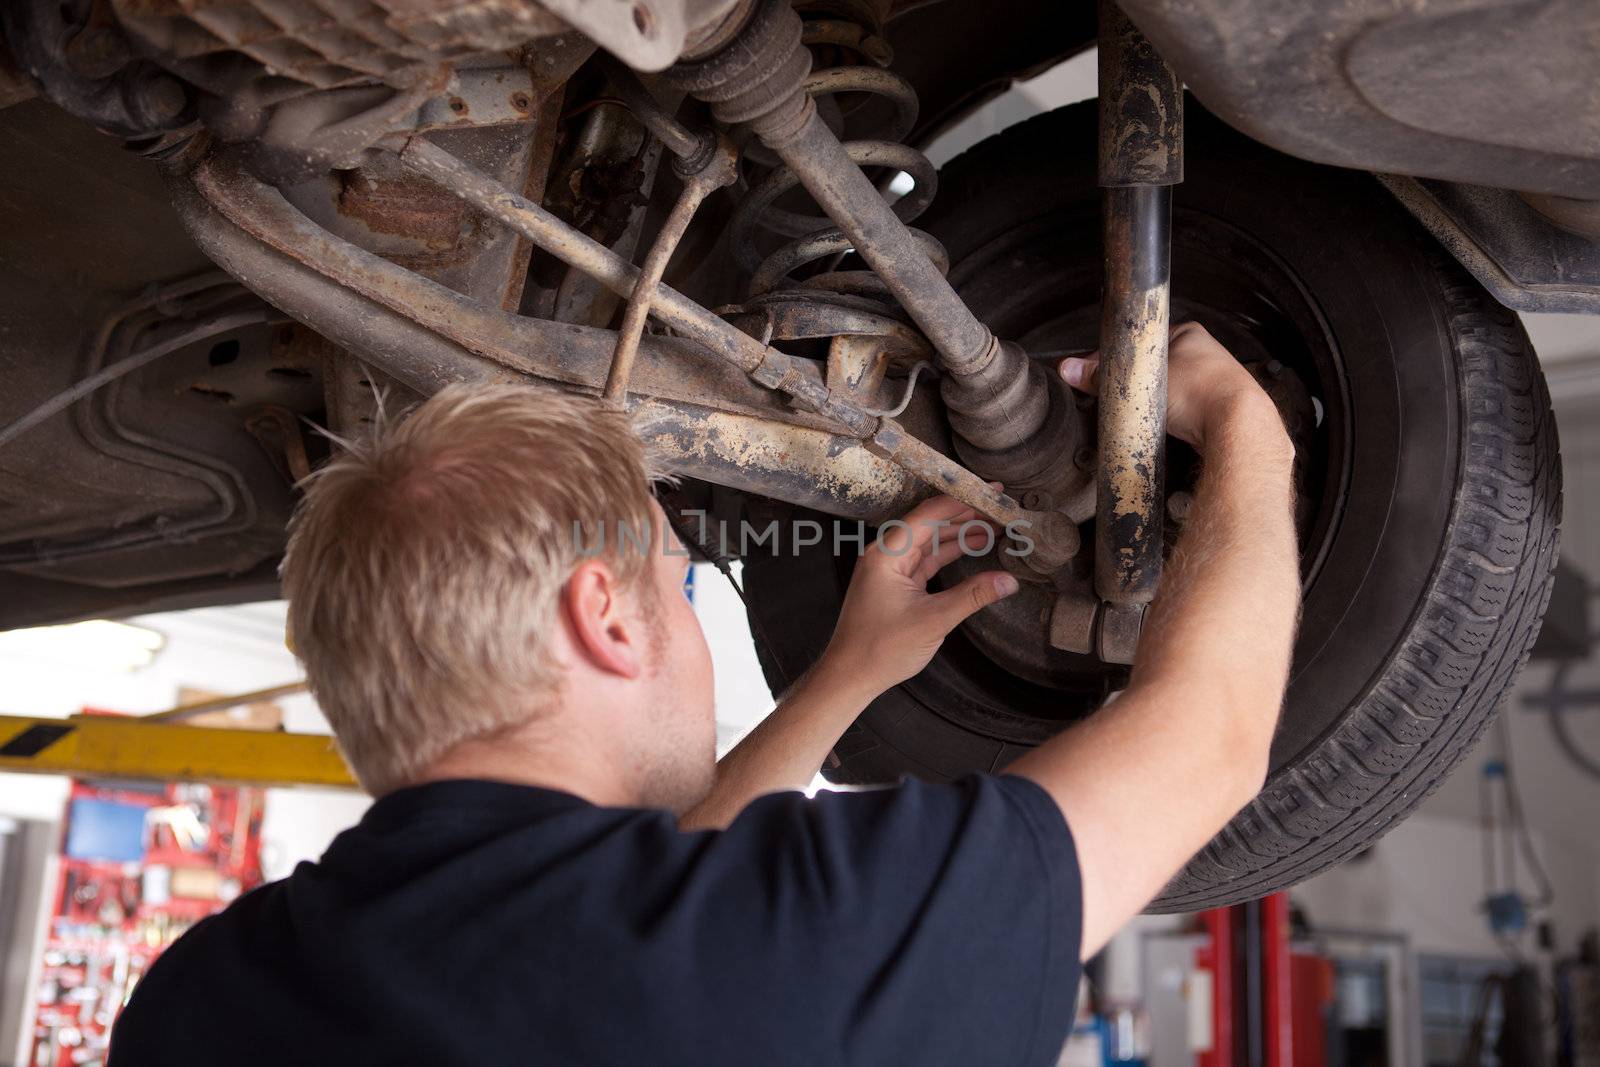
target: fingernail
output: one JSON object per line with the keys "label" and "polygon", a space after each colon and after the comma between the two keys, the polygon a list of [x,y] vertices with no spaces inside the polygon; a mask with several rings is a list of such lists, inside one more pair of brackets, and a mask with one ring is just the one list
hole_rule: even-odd
{"label": "fingernail", "polygon": [[1071,385],[1078,386],[1083,383],[1085,362],[1076,357],[1069,357],[1062,362],[1060,369],[1062,377]]}
{"label": "fingernail", "polygon": [[1019,586],[1018,580],[1010,574],[1001,574],[996,576],[994,583],[995,590],[1000,597],[1006,597],[1018,591]]}

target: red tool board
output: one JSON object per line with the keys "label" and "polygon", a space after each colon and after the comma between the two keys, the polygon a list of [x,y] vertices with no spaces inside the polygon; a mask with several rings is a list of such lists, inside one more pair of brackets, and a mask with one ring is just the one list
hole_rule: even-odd
{"label": "red tool board", "polygon": [[94,1067],[105,1062],[112,1024],[135,985],[161,951],[189,927],[261,882],[260,835],[264,795],[260,789],[172,783],[149,784],[73,781],[63,824],[60,862],[34,1004],[30,1067]]}

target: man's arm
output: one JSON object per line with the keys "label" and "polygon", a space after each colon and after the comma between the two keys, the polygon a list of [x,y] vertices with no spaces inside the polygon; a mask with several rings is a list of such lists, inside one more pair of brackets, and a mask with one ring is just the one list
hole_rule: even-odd
{"label": "man's arm", "polygon": [[716,782],[707,798],[679,819],[684,829],[724,828],[751,800],[766,793],[803,788],[813,780],[834,743],[860,712],[878,695],[921,671],[953,628],[974,612],[1017,590],[1016,578],[999,570],[972,576],[950,589],[930,594],[926,582],[962,552],[957,534],[962,525],[977,519],[976,513],[952,498],[939,496],[922,503],[866,550],[858,563],[829,646],[810,671],[783,696],[778,707],[718,763]]}
{"label": "man's arm", "polygon": [[[1171,877],[1258,792],[1266,776],[1269,747],[1285,690],[1299,606],[1299,572],[1291,503],[1293,449],[1273,404],[1244,369],[1200,326],[1186,323],[1174,330],[1171,348],[1168,431],[1194,445],[1202,456],[1203,474],[1189,518],[1147,617],[1129,686],[1118,698],[1084,722],[1016,761],[1007,771],[1036,781],[1052,795],[1070,822],[1082,871],[1084,916],[1082,956],[1088,958],[1154,897]],[[1076,362],[1062,368],[1074,385],[1086,386],[1093,365]]]}

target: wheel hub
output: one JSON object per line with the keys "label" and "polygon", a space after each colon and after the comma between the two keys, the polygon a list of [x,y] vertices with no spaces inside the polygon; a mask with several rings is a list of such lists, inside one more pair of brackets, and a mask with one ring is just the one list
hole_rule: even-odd
{"label": "wheel hub", "polygon": [[[1248,367],[1278,404],[1296,444],[1297,515],[1307,584],[1313,579],[1332,533],[1348,438],[1338,349],[1309,294],[1284,264],[1261,244],[1220,219],[1179,209],[1175,213],[1173,243],[1173,321],[1198,320]],[[1052,647],[1049,630],[1058,591],[1091,587],[1094,536],[1092,517],[1080,525],[1083,549],[1053,580],[1024,582],[1021,591],[969,620],[947,643],[945,662],[908,685],[926,690],[928,705],[963,723],[1021,743],[1035,743],[1100,705],[1108,694],[1126,684],[1127,668]],[[1096,348],[1099,322],[1099,266],[1092,205],[1080,212],[1053,214],[1002,235],[961,260],[950,275],[965,299],[996,333],[1016,338],[1039,361]],[[1163,539],[1168,553],[1182,528],[1199,473],[1198,456],[1182,442],[1169,441]],[[994,555],[958,559],[940,579],[949,585],[1006,561]],[[1094,467],[1093,412],[1084,410],[1082,421],[1091,431],[1077,462]],[[1092,407],[1092,399],[1078,397],[1080,408]]]}

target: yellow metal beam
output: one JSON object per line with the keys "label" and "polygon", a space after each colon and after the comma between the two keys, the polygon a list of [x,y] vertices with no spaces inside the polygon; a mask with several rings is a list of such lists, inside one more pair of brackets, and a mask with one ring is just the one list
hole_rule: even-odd
{"label": "yellow metal beam", "polygon": [[144,722],[136,718],[89,716],[55,719],[0,716],[0,770],[86,777],[263,785],[299,785],[359,788],[329,736],[280,732],[222,729]]}

